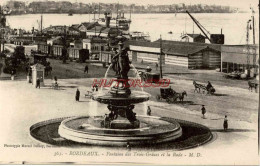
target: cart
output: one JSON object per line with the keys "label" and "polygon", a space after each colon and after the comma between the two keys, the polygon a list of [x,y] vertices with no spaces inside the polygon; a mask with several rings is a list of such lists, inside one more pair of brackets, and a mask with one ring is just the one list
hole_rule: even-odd
{"label": "cart", "polygon": [[145,71],[139,71],[139,74],[143,82],[144,81],[153,83],[157,83],[160,79],[160,74],[158,73],[153,73]]}
{"label": "cart", "polygon": [[166,102],[171,103],[175,102],[177,100],[178,96],[176,92],[170,87],[171,88],[160,88],[160,94],[156,96],[157,100],[159,101],[163,99],[167,100],[166,101]]}

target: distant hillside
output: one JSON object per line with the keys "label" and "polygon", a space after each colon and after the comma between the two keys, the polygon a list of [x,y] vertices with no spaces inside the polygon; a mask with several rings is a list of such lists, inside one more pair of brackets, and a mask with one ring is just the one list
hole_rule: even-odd
{"label": "distant hillside", "polygon": [[20,1],[11,0],[6,3],[6,7],[11,10],[11,14],[22,14],[45,13],[68,13],[72,11],[75,14],[79,14],[94,13],[96,10],[96,13],[103,13],[106,11],[110,11],[116,13],[118,10],[125,13],[129,13],[130,11],[133,13],[181,13],[187,10],[192,13],[228,13],[237,12],[237,9],[232,8],[228,6],[208,5],[200,4],[190,5],[186,5],[183,3],[179,4],[165,5],[139,5],[131,4],[131,5],[112,3],[93,3],[89,4],[85,3],[72,3],[68,1],[35,1],[27,3]]}

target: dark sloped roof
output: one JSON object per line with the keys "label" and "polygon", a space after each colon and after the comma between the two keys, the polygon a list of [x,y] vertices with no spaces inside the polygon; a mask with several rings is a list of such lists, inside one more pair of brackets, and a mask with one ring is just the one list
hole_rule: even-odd
{"label": "dark sloped roof", "polygon": [[96,24],[96,26],[100,26],[100,24],[96,22],[82,22],[84,23],[80,23],[88,29],[89,29],[93,28]]}
{"label": "dark sloped roof", "polygon": [[71,26],[70,28],[69,26],[69,31],[75,31],[80,32],[78,28]]}
{"label": "dark sloped roof", "polygon": [[[205,46],[203,47],[207,46],[212,49],[217,51],[221,51],[221,45],[219,44],[210,44],[206,43],[190,42],[184,42],[176,41],[166,40],[162,40],[163,45],[167,45],[171,46],[173,45],[188,46],[192,46],[190,47],[194,46],[196,47],[203,46],[201,47]],[[156,40],[158,41],[155,41],[155,43],[160,43],[160,40]]]}
{"label": "dark sloped roof", "polygon": [[189,36],[193,38],[200,37],[201,37],[205,38],[206,37],[200,34],[186,34]]}
{"label": "dark sloped roof", "polygon": [[72,24],[71,27],[76,28],[77,28],[81,25],[79,24]]}
{"label": "dark sloped roof", "polygon": [[[203,44],[192,44],[185,42],[174,42],[170,41],[170,42],[162,40],[162,51],[166,54],[171,54],[183,56],[188,56],[189,54],[193,54],[200,51],[205,49],[208,48],[216,51],[220,51],[221,47],[220,45],[215,46],[217,45],[206,44],[202,43]],[[126,45],[130,45],[137,46],[145,47],[160,48],[160,42],[156,41],[155,42],[137,41],[133,41],[129,40],[131,41],[127,41]]]}
{"label": "dark sloped roof", "polygon": [[145,41],[141,41],[129,40],[130,41],[126,41],[126,44],[130,45],[139,46],[147,47],[160,48],[160,43],[150,42]]}
{"label": "dark sloped roof", "polygon": [[107,27],[103,29],[100,31],[103,33],[109,33],[110,29],[111,28],[107,28]]}
{"label": "dark sloped roof", "polygon": [[187,56],[191,54],[193,54],[202,50],[206,49],[208,47],[206,46],[193,46],[181,45],[183,46],[179,45],[173,45],[175,46],[166,47],[164,48],[163,46],[163,52],[167,54],[171,54],[183,56]]}
{"label": "dark sloped roof", "polygon": [[86,32],[95,32],[96,31],[98,33],[107,27],[99,26],[95,26],[93,27]]}

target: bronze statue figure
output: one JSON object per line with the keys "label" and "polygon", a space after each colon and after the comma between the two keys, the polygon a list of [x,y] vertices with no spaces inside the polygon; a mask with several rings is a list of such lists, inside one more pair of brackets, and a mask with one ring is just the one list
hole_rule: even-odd
{"label": "bronze statue figure", "polygon": [[116,54],[112,59],[112,67],[114,71],[115,71],[118,78],[123,79],[128,79],[128,76],[127,76],[130,69],[130,61],[128,55],[129,48],[126,48],[122,49],[123,45],[124,44],[120,43],[119,47],[119,52],[117,53]]}

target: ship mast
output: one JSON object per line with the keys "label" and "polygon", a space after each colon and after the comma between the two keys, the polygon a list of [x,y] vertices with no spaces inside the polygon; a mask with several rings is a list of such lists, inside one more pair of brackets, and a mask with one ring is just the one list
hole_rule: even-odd
{"label": "ship mast", "polygon": [[41,14],[41,18],[40,27],[41,33],[42,35],[43,25],[42,27],[43,21],[43,16]]}
{"label": "ship mast", "polygon": [[96,9],[96,5],[94,5],[94,20],[95,32],[95,38],[96,36],[96,21],[95,17]]}
{"label": "ship mast", "polygon": [[99,13],[98,18],[100,18],[100,4],[99,2],[98,9],[99,12],[98,15]]}
{"label": "ship mast", "polygon": [[[255,23],[254,16],[255,12],[253,8],[251,7],[250,7],[252,14],[251,19],[252,17],[252,21],[253,33],[253,44],[254,46],[255,44]],[[253,45],[253,64],[254,71],[256,74],[256,51]]]}
{"label": "ship mast", "polygon": [[117,35],[118,37],[118,17],[119,7],[119,3],[118,1],[117,8],[117,12],[116,21]]}

